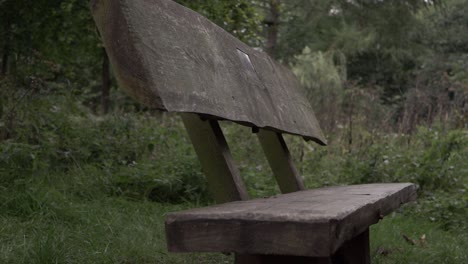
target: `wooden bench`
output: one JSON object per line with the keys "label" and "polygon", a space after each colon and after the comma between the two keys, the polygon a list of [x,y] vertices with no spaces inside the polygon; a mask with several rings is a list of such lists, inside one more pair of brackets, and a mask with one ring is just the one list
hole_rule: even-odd
{"label": "wooden bench", "polygon": [[[208,180],[209,187],[218,205],[167,215],[166,226],[168,249],[175,252],[236,252],[236,263],[369,263],[369,226],[397,208],[402,204],[416,199],[416,187],[411,184],[375,184],[335,187],[305,190],[302,178],[295,168],[282,134],[286,133],[297,135],[322,145],[326,143],[314,114],[296,79],[291,72],[264,53],[251,48],[200,15],[170,0],[92,0],[91,5],[93,15],[102,37],[117,79],[135,98],[148,106],[162,110],[181,113],[183,121]],[[251,127],[258,137],[282,193],[271,198],[250,200],[239,172],[233,161],[218,121],[227,120]]]}

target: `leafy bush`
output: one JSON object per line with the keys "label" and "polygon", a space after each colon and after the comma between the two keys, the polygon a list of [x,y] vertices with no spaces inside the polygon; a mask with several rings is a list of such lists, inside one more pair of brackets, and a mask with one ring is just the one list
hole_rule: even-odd
{"label": "leafy bush", "polygon": [[[63,91],[52,95],[44,91],[31,91],[15,87],[15,82],[1,82],[2,94],[5,98],[3,108],[8,109],[1,119],[3,139],[0,143],[0,188],[18,188],[22,185],[41,184],[52,184],[82,198],[92,198],[99,194],[114,195],[162,201],[209,200],[205,180],[202,175],[197,160],[183,129],[180,121],[173,117],[164,115],[159,117],[149,113],[122,113],[118,111],[106,116],[96,116],[81,105],[72,92]],[[17,203],[13,201],[2,206],[12,207]],[[27,203],[28,196],[17,198]]]}
{"label": "leafy bush", "polygon": [[422,196],[412,212],[419,216],[437,224],[441,229],[453,231],[460,233],[465,233],[468,229],[466,221],[468,218],[468,197],[466,193],[466,188],[464,189],[456,189],[449,192],[442,192],[440,191],[428,193]]}

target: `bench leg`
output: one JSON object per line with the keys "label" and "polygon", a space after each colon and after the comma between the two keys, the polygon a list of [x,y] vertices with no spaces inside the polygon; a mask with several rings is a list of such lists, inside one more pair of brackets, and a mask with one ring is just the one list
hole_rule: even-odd
{"label": "bench leg", "polygon": [[316,258],[306,257],[290,256],[268,255],[241,255],[237,254],[235,260],[235,264],[332,264],[331,259],[329,258]]}
{"label": "bench leg", "polygon": [[334,264],[370,264],[370,257],[369,234],[369,229],[366,229],[364,232],[357,236],[353,239],[345,243],[335,254],[332,258]]}
{"label": "bench leg", "polygon": [[281,264],[285,263],[290,264],[370,264],[369,230],[367,229],[362,233],[346,243],[330,258],[316,258],[306,257],[288,256],[266,255],[236,255],[235,264]]}

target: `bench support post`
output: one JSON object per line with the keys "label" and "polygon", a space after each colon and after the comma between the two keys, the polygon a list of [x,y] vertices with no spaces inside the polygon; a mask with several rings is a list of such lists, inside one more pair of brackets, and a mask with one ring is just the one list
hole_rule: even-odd
{"label": "bench support post", "polygon": [[[248,200],[248,195],[239,171],[234,164],[228,146],[218,122],[214,120],[202,120],[199,115],[183,113],[182,119],[207,178],[209,187],[217,203],[222,203],[240,200]],[[370,264],[369,235],[369,229],[347,242],[332,256],[328,258],[317,258],[290,256],[258,255],[247,255],[235,254],[235,264],[264,264],[268,263],[315,264]],[[282,192],[287,193],[304,189],[304,184],[293,163],[291,156],[284,140],[280,133],[264,130],[260,130],[258,137],[264,151]]]}
{"label": "bench support post", "polygon": [[276,132],[263,129],[260,129],[257,135],[261,145],[282,193],[289,193],[305,189],[303,181],[295,166],[285,141],[281,133]]}
{"label": "bench support post", "polygon": [[248,200],[248,195],[239,171],[234,164],[230,151],[217,120],[202,120],[198,115],[185,113],[181,114],[183,122],[188,133],[197,155],[208,181],[208,185],[209,189],[214,196],[215,202],[220,203],[242,200]]}
{"label": "bench support post", "polygon": [[235,264],[285,264],[283,263],[292,264],[332,264],[330,258],[315,258],[307,257],[289,256],[267,255],[236,255]]}
{"label": "bench support post", "polygon": [[370,256],[369,229],[366,229],[365,231],[351,240],[346,242],[334,255],[332,259],[334,264],[370,264]]}

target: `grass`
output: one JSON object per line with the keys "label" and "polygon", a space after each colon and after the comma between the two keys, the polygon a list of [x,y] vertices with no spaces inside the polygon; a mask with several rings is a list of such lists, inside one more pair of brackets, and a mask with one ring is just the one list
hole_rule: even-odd
{"label": "grass", "polygon": [[[152,202],[132,201],[117,197],[111,197],[87,201],[76,201],[68,200],[66,209],[57,205],[55,211],[44,207],[36,211],[28,217],[9,216],[1,215],[0,220],[0,263],[7,263],[205,263],[231,263],[232,257],[219,254],[179,254],[167,253],[164,234],[164,216],[169,212],[200,206],[192,203],[172,204],[164,204]],[[413,206],[407,206],[404,213],[395,213],[371,228],[371,254],[373,263],[468,263],[468,238],[466,234],[443,230],[435,223],[412,214]],[[415,241],[414,245],[405,240],[404,235]],[[421,244],[420,239],[425,234],[425,240]]]}
{"label": "grass", "polygon": [[[449,232],[443,230],[435,223],[427,219],[423,219],[414,215],[407,216],[400,214],[396,214],[386,218],[381,222],[371,228],[371,245],[372,263],[380,263],[384,264],[395,263],[419,263],[423,264],[436,263],[468,263],[468,253],[466,250],[468,247],[468,237],[466,233],[453,231]],[[407,241],[404,236],[410,239],[411,243]]]}
{"label": "grass", "polygon": [[[108,167],[100,167],[84,163],[79,166],[71,166],[65,171],[50,173],[41,172],[2,182],[0,197],[0,263],[152,263],[232,263],[232,257],[221,254],[175,254],[167,252],[165,243],[164,218],[168,212],[203,206],[212,203],[205,197],[206,188],[196,186],[206,184],[198,180],[200,175],[189,173],[200,168],[189,166],[164,167],[171,174],[158,174],[161,168],[148,166],[141,160],[139,165],[121,165],[110,171]],[[451,192],[439,191],[423,193],[417,204],[411,205],[389,216],[371,228],[371,255],[373,263],[434,263],[461,264],[468,263],[468,247],[466,197],[463,189],[452,188]],[[246,181],[251,184],[250,191],[254,196],[264,196],[276,191],[266,168],[255,167],[243,160],[239,165]],[[336,162],[345,162],[346,155],[338,157],[334,156],[321,157],[321,162],[329,165],[331,169],[323,171],[324,175],[350,173],[349,169],[338,170]],[[148,189],[165,192],[155,201],[148,194]],[[343,183],[341,177],[335,177],[333,184]],[[309,188],[317,180],[306,178]],[[172,198],[178,195],[186,197],[178,200]],[[192,195],[185,195],[189,190],[194,190]],[[191,158],[183,160],[190,164]],[[424,242],[419,242],[424,234]],[[234,153],[237,157],[243,153]],[[466,181],[466,175],[460,178]],[[188,187],[185,182],[192,183]],[[407,241],[414,241],[414,245]]]}
{"label": "grass", "polygon": [[[0,263],[122,263],[231,263],[233,257],[220,254],[173,254],[166,251],[164,227],[164,216],[169,212],[212,204],[198,161],[179,120],[170,115],[157,116],[149,113],[116,113],[99,118],[63,97],[54,100],[46,97],[35,96],[23,107],[15,108],[17,118],[8,130],[9,137],[0,142]],[[468,135],[464,129],[450,130],[422,127],[415,135],[365,134],[351,147],[336,139],[328,148],[319,148],[312,144],[305,145],[300,138],[286,137],[292,153],[309,188],[330,185],[375,182],[414,182],[420,185],[420,198],[418,203],[393,214],[371,229],[371,251],[373,263],[433,263],[468,264],[467,250],[468,246],[468,217],[466,187],[468,182]],[[238,167],[252,197],[268,196],[278,192],[270,170],[255,137],[247,127],[222,124]],[[424,243],[418,242],[425,235]]]}
{"label": "grass", "polygon": [[60,215],[53,212],[45,212],[41,210],[26,219],[12,216],[4,216],[0,217],[1,230],[0,235],[0,263],[7,263],[219,263],[228,258],[222,255],[193,254],[189,255],[167,253],[164,234],[164,217],[167,212],[183,209],[194,206],[194,204],[166,205],[150,202],[137,202],[119,198],[105,198],[83,203],[69,201],[67,211]]}

